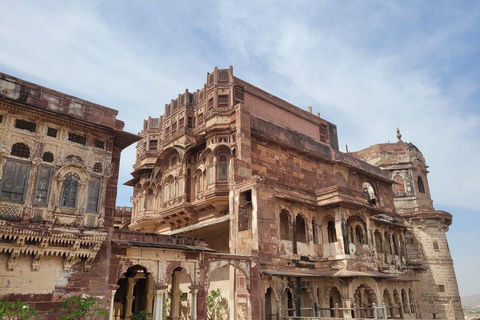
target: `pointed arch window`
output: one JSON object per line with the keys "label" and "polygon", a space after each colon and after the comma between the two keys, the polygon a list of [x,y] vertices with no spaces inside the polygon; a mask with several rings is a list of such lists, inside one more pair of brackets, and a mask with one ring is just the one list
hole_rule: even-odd
{"label": "pointed arch window", "polygon": [[327,226],[327,237],[328,243],[333,243],[337,241],[336,231],[335,224],[333,221],[328,221]]}
{"label": "pointed arch window", "polygon": [[290,218],[290,214],[287,210],[283,209],[280,213],[280,239],[283,240],[291,240]]}
{"label": "pointed arch window", "polygon": [[79,182],[79,178],[76,174],[70,173],[66,177],[62,185],[60,203],[60,208],[74,209],[76,208],[77,202]]}
{"label": "pointed arch window", "polygon": [[304,218],[299,214],[296,217],[295,222],[296,240],[303,243],[307,242],[306,230],[306,226]]}
{"label": "pointed arch window", "polygon": [[419,176],[417,179],[417,183],[419,192],[421,193],[425,193],[425,189],[423,181],[423,179]]}
{"label": "pointed arch window", "polygon": [[221,154],[218,159],[217,170],[217,178],[218,182],[226,182],[228,179],[228,159],[226,155],[225,154]]}

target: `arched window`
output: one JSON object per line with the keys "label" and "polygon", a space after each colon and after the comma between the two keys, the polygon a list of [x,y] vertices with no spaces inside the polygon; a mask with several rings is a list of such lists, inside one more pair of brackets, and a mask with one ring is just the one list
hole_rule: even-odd
{"label": "arched window", "polygon": [[290,223],[290,215],[288,211],[284,209],[280,212],[280,239],[283,240],[291,240]]}
{"label": "arched window", "polygon": [[397,241],[397,237],[394,235],[392,235],[393,249],[393,254],[395,255],[399,255],[398,245]]}
{"label": "arched window", "polygon": [[425,193],[425,189],[423,181],[423,179],[419,176],[417,179],[418,189],[420,193]]}
{"label": "arched window", "polygon": [[336,231],[334,222],[333,221],[329,221],[327,225],[327,231],[328,239],[328,243],[333,243],[337,241]]}
{"label": "arched window", "polygon": [[376,204],[376,198],[374,188],[368,182],[364,182],[362,185],[362,189],[364,193],[367,197],[368,199],[368,203],[374,205]]}
{"label": "arched window", "polygon": [[363,231],[362,229],[358,224],[355,228],[355,233],[356,239],[359,244],[363,244],[365,243],[364,238]]}
{"label": "arched window", "polygon": [[228,159],[226,155],[225,154],[221,154],[218,158],[217,169],[217,181],[220,182],[226,182],[228,179]]}
{"label": "arched window", "polygon": [[318,244],[319,243],[318,239],[317,228],[315,219],[313,219],[312,222],[312,234],[313,242],[314,244]]}
{"label": "arched window", "polygon": [[385,232],[384,236],[385,242],[385,253],[388,254],[392,254],[392,252],[391,241],[390,236],[388,232]]}
{"label": "arched window", "polygon": [[146,195],[145,206],[145,210],[153,210],[154,206],[154,194],[153,189],[149,188]]}
{"label": "arched window", "polygon": [[307,242],[306,231],[306,227],[304,218],[299,214],[296,217],[296,229],[295,227],[296,235],[296,240],[299,242],[303,242],[303,243]]}
{"label": "arched window", "polygon": [[69,173],[66,177],[63,183],[61,191],[60,206],[63,208],[74,209],[76,208],[78,192],[79,181],[79,177],[73,173]]}
{"label": "arched window", "polygon": [[54,159],[54,155],[52,153],[47,151],[48,152],[44,152],[42,156],[42,160],[45,162],[53,163]]}
{"label": "arched window", "polygon": [[384,253],[383,247],[383,243],[381,234],[377,229],[375,232],[375,241],[376,249],[377,253]]}
{"label": "arched window", "polygon": [[15,143],[12,147],[11,151],[11,155],[24,158],[29,158],[30,156],[30,151],[29,146],[23,143]]}

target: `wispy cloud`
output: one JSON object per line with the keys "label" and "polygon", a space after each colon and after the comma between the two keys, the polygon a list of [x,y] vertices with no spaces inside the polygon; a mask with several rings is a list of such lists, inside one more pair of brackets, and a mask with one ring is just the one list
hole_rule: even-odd
{"label": "wispy cloud", "polygon": [[[338,125],[341,145],[348,144],[350,150],[357,150],[379,142],[395,141],[395,128],[400,126],[405,141],[411,141],[421,149],[430,167],[429,181],[435,204],[438,208],[466,209],[471,215],[480,205],[480,171],[476,168],[480,154],[480,20],[480,4],[474,1],[436,2],[405,1],[399,2],[371,1],[234,1],[202,2],[180,1],[174,3],[151,1],[136,2],[132,5],[126,1],[50,1],[7,1],[0,2],[0,68],[3,72],[118,109],[128,131],[138,132],[147,116],[160,116],[165,104],[186,88],[194,90],[203,85],[206,73],[216,65],[220,67],[234,66],[236,75],[301,107],[311,105],[326,119]],[[127,181],[134,161],[134,146],[123,152],[120,181]],[[130,188],[120,187],[118,201],[119,205],[129,205]]]}

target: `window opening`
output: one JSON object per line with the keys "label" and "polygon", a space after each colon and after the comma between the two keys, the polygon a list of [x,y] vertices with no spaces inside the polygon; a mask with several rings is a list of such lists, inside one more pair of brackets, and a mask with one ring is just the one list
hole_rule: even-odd
{"label": "window opening", "polygon": [[218,107],[221,108],[226,108],[228,107],[228,103],[229,97],[228,95],[219,95],[218,98]]}
{"label": "window opening", "polygon": [[223,154],[219,156],[219,160],[217,166],[217,180],[220,182],[226,182],[228,179],[228,160],[226,155],[224,154]]}
{"label": "window opening", "polygon": [[33,122],[26,121],[19,119],[17,119],[15,125],[16,128],[30,131],[31,132],[35,132],[37,124]]}
{"label": "window opening", "polygon": [[98,163],[95,163],[93,167],[93,171],[97,173],[101,173],[103,169],[103,167],[101,163],[100,162],[96,162]]}
{"label": "window opening", "polygon": [[38,173],[36,188],[34,199],[34,205],[43,207],[47,206],[48,195],[50,187],[51,180],[53,169],[53,167],[49,166],[39,166]]}
{"label": "window opening", "polygon": [[58,131],[56,128],[48,127],[47,130],[47,136],[49,136],[55,138],[57,137]]}
{"label": "window opening", "polygon": [[10,160],[7,159],[3,169],[3,174],[0,186],[1,186],[0,200],[21,203],[24,201],[25,192],[29,173],[29,164]]}
{"label": "window opening", "polygon": [[328,243],[333,243],[337,241],[336,230],[335,225],[333,221],[329,221],[327,225],[327,231],[328,239]]}
{"label": "window opening", "polygon": [[423,181],[423,179],[419,176],[417,180],[418,188],[420,193],[425,193],[425,189]]}
{"label": "window opening", "polygon": [[79,182],[79,177],[72,173],[67,175],[63,183],[61,191],[60,207],[65,208],[72,209],[76,209]]}
{"label": "window opening", "polygon": [[23,143],[15,143],[12,147],[11,151],[11,155],[23,158],[29,158],[30,156],[30,151],[29,146]]}
{"label": "window opening", "polygon": [[280,212],[280,239],[283,240],[291,240],[290,225],[290,215],[288,211],[284,209]]}
{"label": "window opening", "polygon": [[95,139],[94,144],[95,147],[101,149],[105,149],[105,142],[101,140],[97,139]]}
{"label": "window opening", "polygon": [[42,160],[45,162],[53,163],[54,159],[54,157],[53,153],[46,151],[48,152],[44,152],[42,156]]}
{"label": "window opening", "polygon": [[362,184],[362,188],[365,195],[367,196],[369,204],[374,205],[376,204],[376,200],[374,188],[367,182],[365,182]]}
{"label": "window opening", "polygon": [[244,231],[250,229],[252,209],[252,195],[251,190],[247,190],[249,191],[242,192],[240,195],[239,203],[240,201],[239,210],[238,227],[238,231]]}
{"label": "window opening", "polygon": [[149,147],[150,147],[149,150],[153,150],[151,151],[157,150],[158,144],[158,140],[150,140]]}
{"label": "window opening", "polygon": [[98,177],[92,177],[91,181],[90,181],[88,194],[87,207],[87,212],[92,213],[97,213],[98,211],[98,205],[100,194],[101,179]]}
{"label": "window opening", "polygon": [[80,135],[70,132],[68,135],[68,140],[72,142],[84,145],[86,145],[86,143],[87,137],[84,135]]}
{"label": "window opening", "polygon": [[298,214],[296,217],[296,222],[295,226],[296,232],[296,240],[303,243],[307,242],[306,231],[306,226],[305,221],[302,215]]}

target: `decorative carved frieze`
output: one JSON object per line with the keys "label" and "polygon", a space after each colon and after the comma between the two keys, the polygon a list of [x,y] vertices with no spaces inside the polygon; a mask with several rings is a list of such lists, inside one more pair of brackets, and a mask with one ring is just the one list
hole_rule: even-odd
{"label": "decorative carved frieze", "polygon": [[11,271],[15,269],[19,255],[23,255],[32,256],[32,271],[38,271],[40,267],[41,261],[45,256],[56,256],[63,259],[64,267],[64,271],[69,271],[76,260],[82,260],[84,271],[88,271],[101,245],[106,238],[106,232],[96,230],[79,233],[78,231],[63,230],[43,231],[18,228],[2,225],[0,228],[0,252],[9,253],[7,269]]}

